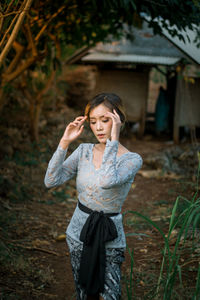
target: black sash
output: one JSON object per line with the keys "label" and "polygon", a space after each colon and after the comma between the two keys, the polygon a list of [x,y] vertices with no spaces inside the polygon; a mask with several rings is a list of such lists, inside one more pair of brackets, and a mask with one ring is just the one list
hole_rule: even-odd
{"label": "black sash", "polygon": [[105,272],[106,261],[105,252],[105,243],[109,241],[114,240],[118,236],[116,227],[114,223],[109,217],[118,215],[118,213],[106,213],[102,212],[94,211],[88,208],[79,202],[78,205],[79,209],[83,211],[89,215],[84,225],[80,234],[80,239],[83,243],[83,248],[81,256],[80,268],[79,277],[79,284],[85,291],[89,295],[94,295],[98,294],[104,290]]}

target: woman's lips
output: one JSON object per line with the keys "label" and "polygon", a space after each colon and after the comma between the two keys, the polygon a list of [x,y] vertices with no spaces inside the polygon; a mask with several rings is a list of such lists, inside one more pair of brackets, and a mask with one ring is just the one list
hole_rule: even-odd
{"label": "woman's lips", "polygon": [[102,138],[106,135],[104,134],[103,134],[96,135],[100,138]]}

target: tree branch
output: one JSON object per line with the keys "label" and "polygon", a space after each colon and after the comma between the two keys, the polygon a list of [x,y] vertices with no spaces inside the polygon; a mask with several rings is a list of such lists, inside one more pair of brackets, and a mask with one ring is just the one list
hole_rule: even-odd
{"label": "tree branch", "polygon": [[21,9],[19,10],[10,12],[10,13],[5,14],[1,14],[0,19],[1,19],[5,18],[14,14],[18,15],[22,13],[22,12],[26,12],[26,9]]}
{"label": "tree branch", "polygon": [[22,248],[28,250],[32,250],[44,252],[50,254],[57,256],[62,256],[62,255],[57,253],[53,251],[50,251],[50,250],[37,247],[27,246],[22,245],[18,244],[12,244],[13,246]]}
{"label": "tree branch", "polygon": [[0,33],[3,25],[3,20],[2,16],[3,16],[1,4],[0,2]]}
{"label": "tree branch", "polygon": [[54,78],[55,74],[55,70],[53,70],[45,85],[45,87],[40,91],[36,97],[36,99],[37,103],[41,103],[42,96],[48,91],[51,86],[51,84]]}
{"label": "tree branch", "polygon": [[56,49],[56,57],[59,58],[61,57],[61,49],[60,44],[58,40],[56,35],[54,35],[49,32],[48,35],[52,41],[54,41]]}
{"label": "tree branch", "polygon": [[5,74],[3,77],[3,78],[5,82],[9,82],[14,79],[19,75],[31,65],[36,61],[36,57],[30,56],[32,57],[30,57],[26,60],[24,64],[20,65],[15,71],[9,74]]}
{"label": "tree branch", "polygon": [[15,57],[13,59],[9,65],[5,73],[7,74],[11,73],[18,63],[23,53],[24,49],[24,47],[20,44],[18,42],[14,41],[13,44],[13,48],[15,49],[16,53]]}
{"label": "tree branch", "polygon": [[29,44],[27,48],[28,50],[31,49],[32,51],[33,58],[34,56],[35,58],[38,54],[37,53],[37,49],[35,44],[34,41],[30,27],[29,21],[27,21],[27,22],[24,26],[26,30],[27,34],[28,42]]}
{"label": "tree branch", "polygon": [[33,0],[25,0],[25,8],[21,14],[20,15],[18,19],[10,37],[7,43],[0,56],[0,66],[7,55],[9,51],[12,46],[12,45],[16,38],[23,21],[26,14],[28,10],[29,10]]}
{"label": "tree branch", "polygon": [[[2,46],[7,34],[11,29],[14,23],[18,16],[18,14],[16,14],[16,15],[12,21],[9,27],[6,31],[4,35],[0,44],[0,48]],[[0,14],[2,17],[2,18],[0,17],[0,24],[1,22],[2,26],[0,26],[0,30],[1,32],[1,28],[3,25],[3,18],[7,16],[5,15],[4,15],[2,13]],[[12,0],[9,4],[6,10],[6,14],[8,12],[11,6],[15,0]],[[24,3],[22,3],[20,7],[20,11],[22,11],[24,8]]]}
{"label": "tree branch", "polygon": [[6,31],[0,43],[0,48],[1,48],[7,35],[11,29],[15,22],[17,18],[17,14],[13,19],[10,25]]}
{"label": "tree branch", "polygon": [[148,2],[156,6],[162,6],[160,7],[167,6],[167,4],[165,4],[161,3],[163,4],[159,3],[159,1],[145,0],[145,2]]}
{"label": "tree branch", "polygon": [[6,13],[9,13],[7,12],[11,9],[10,8],[14,2],[16,0],[11,0],[11,1],[8,6],[6,10]]}
{"label": "tree branch", "polygon": [[65,8],[64,4],[63,6],[59,8],[57,12],[52,15],[51,17],[42,28],[35,38],[36,43],[38,42],[43,33],[46,29],[50,22],[61,12],[63,12],[61,11]]}

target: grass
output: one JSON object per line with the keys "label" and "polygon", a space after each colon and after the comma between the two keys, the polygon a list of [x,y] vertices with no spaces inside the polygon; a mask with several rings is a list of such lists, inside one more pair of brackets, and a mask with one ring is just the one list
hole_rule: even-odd
{"label": "grass", "polygon": [[[200,163],[200,159],[199,162],[196,187],[194,194],[190,199],[180,196],[178,196],[172,209],[171,216],[169,222],[167,235],[157,223],[152,221],[150,218],[135,211],[129,211],[125,213],[134,216],[131,218],[133,223],[138,223],[138,218],[146,222],[150,226],[157,230],[162,238],[164,245],[162,252],[162,258],[160,266],[160,270],[158,274],[157,281],[153,283],[153,288],[145,295],[143,299],[156,300],[161,299],[165,300],[186,299],[185,296],[187,294],[188,299],[196,300],[200,299],[200,255],[199,251],[200,238],[198,230],[200,222],[200,208],[199,185]],[[129,278],[126,278],[126,284],[127,298],[131,300],[137,299],[133,293],[135,281],[134,280],[135,277],[133,273],[134,259],[134,252],[128,248],[128,252],[131,260]],[[188,289],[187,285],[192,284],[190,278],[187,277],[188,268],[190,268],[195,275],[196,282]]]}

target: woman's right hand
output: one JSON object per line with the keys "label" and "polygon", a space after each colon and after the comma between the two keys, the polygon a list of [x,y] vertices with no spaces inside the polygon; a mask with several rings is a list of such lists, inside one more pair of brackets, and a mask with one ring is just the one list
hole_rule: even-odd
{"label": "woman's right hand", "polygon": [[84,127],[83,123],[84,123],[87,117],[88,116],[79,116],[72,122],[68,124],[62,137],[60,142],[60,146],[64,149],[66,149],[69,145],[69,144],[75,140],[80,136],[83,131]]}

